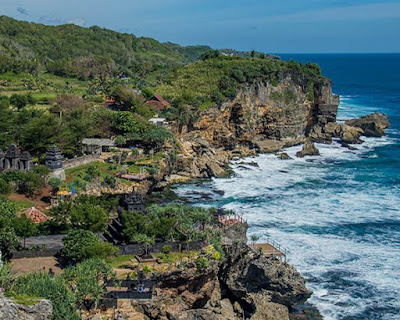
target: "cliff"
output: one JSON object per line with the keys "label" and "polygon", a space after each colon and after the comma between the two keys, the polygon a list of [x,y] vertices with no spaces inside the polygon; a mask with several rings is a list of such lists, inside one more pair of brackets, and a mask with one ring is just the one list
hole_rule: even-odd
{"label": "cliff", "polygon": [[291,266],[274,258],[268,258],[255,252],[246,245],[242,244],[231,247],[226,250],[226,261],[222,263],[213,262],[205,271],[200,274],[194,268],[181,271],[174,271],[160,276],[159,280],[160,284],[156,290],[156,296],[153,300],[145,302],[136,302],[133,307],[142,314],[153,320],[186,320],[193,319],[197,314],[197,319],[208,320],[239,320],[244,318],[254,320],[289,320],[289,307],[304,302],[311,294],[305,286],[305,279]]}
{"label": "cliff", "polygon": [[258,81],[241,87],[234,98],[208,109],[201,114],[190,132],[183,133],[180,137],[182,152],[178,157],[175,167],[177,176],[172,177],[178,180],[187,177],[194,177],[198,178],[215,176],[220,177],[226,174],[225,167],[231,157],[253,155],[257,153],[274,152],[284,147],[303,143],[306,137],[313,135],[316,141],[331,142],[332,134],[326,132],[326,127],[335,122],[339,100],[338,95],[332,95],[331,81],[323,77],[314,86],[313,92],[310,92],[306,84],[288,76],[274,86],[271,82]]}

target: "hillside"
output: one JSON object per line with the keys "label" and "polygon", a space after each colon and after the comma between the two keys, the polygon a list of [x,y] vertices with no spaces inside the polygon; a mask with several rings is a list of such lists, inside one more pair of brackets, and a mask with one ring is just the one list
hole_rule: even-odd
{"label": "hillside", "polygon": [[56,26],[48,26],[16,20],[5,16],[0,16],[0,74],[8,71],[33,73],[46,69],[57,75],[81,77],[85,75],[86,70],[106,63],[115,71],[119,71],[129,75],[136,74],[142,75],[161,69],[182,65],[197,60],[201,54],[210,50],[208,46],[196,46],[184,47],[170,43],[162,43],[150,38],[137,37],[131,34],[120,33],[95,26],[88,28],[80,27],[72,24]]}
{"label": "hillside", "polygon": [[297,85],[301,86],[303,91],[309,94],[309,100],[313,100],[316,85],[323,80],[319,66],[310,63],[303,65],[294,61],[287,62],[278,60],[270,59],[218,56],[220,57],[211,58],[186,65],[181,68],[169,72],[163,83],[157,87],[155,91],[165,97],[171,100],[179,99],[188,104],[203,109],[215,103],[220,104],[227,99],[235,97],[239,88],[243,86],[258,82],[269,83],[275,87],[284,79],[288,77]]}

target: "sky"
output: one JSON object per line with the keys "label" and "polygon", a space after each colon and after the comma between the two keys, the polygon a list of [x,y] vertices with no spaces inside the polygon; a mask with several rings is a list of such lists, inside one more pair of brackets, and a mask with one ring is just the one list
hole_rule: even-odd
{"label": "sky", "polygon": [[18,19],[52,25],[71,23],[87,27],[95,25],[140,36],[152,37],[162,42],[168,41],[185,45],[195,45],[200,44],[209,45],[215,48],[230,48],[247,51],[254,50],[271,53],[355,53],[400,52],[400,0],[213,0],[37,0],[0,0],[0,15],[6,15]]}

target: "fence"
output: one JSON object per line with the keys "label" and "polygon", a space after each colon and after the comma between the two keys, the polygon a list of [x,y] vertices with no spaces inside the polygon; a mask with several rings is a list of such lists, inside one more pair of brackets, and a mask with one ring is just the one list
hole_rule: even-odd
{"label": "fence", "polygon": [[101,155],[97,154],[89,154],[91,155],[87,155],[71,159],[67,159],[63,161],[63,165],[64,169],[69,169],[77,167],[83,165],[93,162],[95,162],[99,160]]}
{"label": "fence", "polygon": [[[194,241],[189,243],[175,242],[167,242],[157,243],[150,245],[148,250],[151,254],[151,252],[162,252],[163,246],[171,246],[171,251],[175,252],[179,252],[181,250],[187,250],[185,249],[194,250],[200,250],[204,244],[200,241]],[[128,245],[118,245],[119,253],[123,255],[134,254],[143,254],[144,249],[142,244],[132,244]]]}

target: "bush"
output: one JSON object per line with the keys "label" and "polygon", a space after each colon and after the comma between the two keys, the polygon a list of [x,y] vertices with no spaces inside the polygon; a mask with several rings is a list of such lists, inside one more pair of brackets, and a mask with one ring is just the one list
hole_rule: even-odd
{"label": "bush", "polygon": [[75,300],[74,294],[66,287],[62,276],[56,276],[52,277],[49,273],[40,272],[42,273],[33,273],[25,275],[19,277],[14,287],[17,294],[23,294],[32,295],[50,300],[53,307],[53,320],[79,320],[80,318],[76,311]]}
{"label": "bush", "polygon": [[196,260],[196,266],[199,273],[201,273],[205,271],[208,267],[209,266],[209,262],[207,258],[205,257],[198,257]]}
{"label": "bush", "polygon": [[12,188],[10,184],[4,180],[5,179],[0,178],[0,194],[1,194],[5,195],[10,193],[12,192]]}
{"label": "bush", "polygon": [[105,242],[100,241],[97,235],[90,231],[84,230],[71,230],[68,234],[63,240],[64,247],[61,253],[65,258],[75,263],[80,262],[87,259],[100,258],[104,259],[108,256],[118,254],[118,248],[114,247],[111,243]]}
{"label": "bush", "polygon": [[164,254],[168,254],[172,251],[172,247],[168,245],[164,245],[162,249],[162,251]]}

